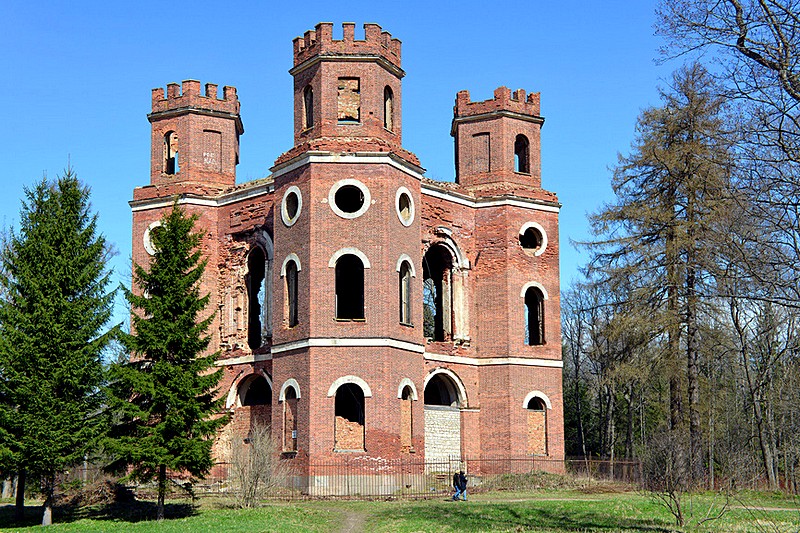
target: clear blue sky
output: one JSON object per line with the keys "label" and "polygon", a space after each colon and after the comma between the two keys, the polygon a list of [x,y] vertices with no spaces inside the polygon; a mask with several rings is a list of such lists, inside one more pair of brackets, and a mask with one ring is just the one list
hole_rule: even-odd
{"label": "clear blue sky", "polygon": [[[355,22],[359,36],[363,22],[376,22],[403,42],[403,124],[405,147],[418,155],[430,178],[449,181],[454,179],[453,141],[449,134],[455,93],[467,88],[475,101],[490,98],[498,85],[540,92],[545,123],[542,133],[543,187],[557,193],[561,202],[561,286],[566,287],[587,257],[568,243],[589,237],[586,215],[611,198],[609,167],[615,164],[618,152],[627,152],[634,137],[635,120],[641,109],[658,103],[656,85],[669,77],[676,64],[655,65],[660,40],[653,33],[655,0],[577,0],[512,2],[356,1],[252,2],[162,1],[112,2],[4,0],[0,25],[0,86],[4,92],[0,129],[0,225],[16,225],[23,188],[46,174],[54,178],[70,161],[81,179],[92,188],[92,205],[99,214],[101,230],[118,251],[113,263],[115,281],[130,282],[131,216],[128,204],[134,187],[149,183],[150,89],[189,78],[238,87],[245,129],[237,174],[239,183],[266,176],[276,157],[292,146],[292,79],[288,73],[292,60],[292,39],[321,21],[333,22],[338,37],[342,22]],[[121,302],[116,309],[121,321],[127,314]]]}

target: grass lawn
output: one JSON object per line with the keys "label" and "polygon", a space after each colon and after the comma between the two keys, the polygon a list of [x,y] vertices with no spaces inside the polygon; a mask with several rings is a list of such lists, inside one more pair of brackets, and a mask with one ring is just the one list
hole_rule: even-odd
{"label": "grass lawn", "polygon": [[[56,515],[53,530],[90,532],[99,531],[146,531],[150,533],[188,531],[277,531],[344,531],[395,532],[482,531],[585,532],[670,531],[747,532],[800,532],[800,511],[797,500],[779,495],[754,493],[740,494],[728,502],[728,510],[722,518],[697,525],[705,516],[717,514],[725,503],[724,497],[709,494],[695,495],[685,500],[686,528],[677,528],[671,515],[648,496],[634,492],[597,494],[574,490],[548,490],[529,492],[498,492],[470,495],[469,502],[455,502],[439,499],[420,501],[322,501],[265,503],[261,508],[244,510],[233,508],[230,501],[206,497],[196,507],[187,502],[172,502],[167,506],[168,519],[160,523],[148,519],[155,514],[153,502],[143,502],[123,507],[94,507],[70,517]],[[29,506],[27,523],[1,531],[30,531],[38,529],[41,508]],[[10,526],[13,513],[12,502],[0,506],[0,528]]]}

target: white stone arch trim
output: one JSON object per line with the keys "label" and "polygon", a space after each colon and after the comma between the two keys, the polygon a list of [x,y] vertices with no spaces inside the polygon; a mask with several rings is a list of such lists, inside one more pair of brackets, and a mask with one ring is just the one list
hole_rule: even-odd
{"label": "white stone arch trim", "polygon": [[286,273],[286,269],[289,262],[294,261],[297,267],[297,271],[300,272],[301,270],[301,266],[299,258],[295,253],[290,253],[284,260],[281,269],[281,277],[285,277]]}
{"label": "white stone arch trim", "polygon": [[281,388],[278,401],[283,402],[286,396],[286,392],[289,388],[293,388],[295,390],[296,398],[299,400],[301,397],[300,388],[298,382],[293,378],[288,378],[283,384]]}
{"label": "white stone arch trim", "polygon": [[414,401],[418,400],[418,394],[415,386],[413,382],[408,378],[403,378],[400,382],[398,389],[397,398],[402,400],[402,392],[406,386],[410,387],[411,391],[411,397]]}
{"label": "white stone arch trim", "polygon": [[536,390],[530,392],[526,395],[524,400],[522,404],[523,409],[527,409],[527,406],[531,399],[538,398],[542,400],[546,406],[547,409],[552,409],[551,401],[543,392]]}
{"label": "white stone arch trim", "polygon": [[229,409],[237,407],[241,407],[241,400],[238,395],[239,388],[243,381],[254,375],[261,375],[266,379],[272,392],[274,392],[273,382],[270,376],[263,370],[259,370],[259,371],[248,373],[241,371],[233,381],[226,398],[225,408]]}
{"label": "white stone arch trim", "polygon": [[274,259],[274,242],[269,234],[266,230],[262,230],[257,232],[255,236],[256,243],[261,246],[265,254],[266,259],[270,260]]}
{"label": "white stone arch trim", "polygon": [[546,290],[540,283],[536,282],[527,282],[522,288],[520,295],[520,297],[524,298],[526,293],[528,289],[533,287],[540,290],[543,296],[544,300],[548,300],[549,298],[548,294]]}
{"label": "white stone arch trim", "polygon": [[436,244],[444,245],[448,249],[455,260],[454,266],[463,269],[469,269],[470,267],[469,261],[462,252],[452,236],[452,231],[445,227],[440,226],[435,229],[435,233],[440,239],[436,242],[432,242],[431,245]]}
{"label": "white stone arch trim", "polygon": [[539,248],[534,252],[534,256],[539,256],[544,253],[548,243],[547,233],[544,229],[539,223],[530,221],[525,223],[519,230],[519,235],[524,235],[525,232],[530,228],[536,229],[540,234],[542,238],[542,242]]}
{"label": "white stone arch trim", "polygon": [[331,397],[335,395],[337,390],[341,385],[349,383],[356,384],[362,389],[365,398],[368,397],[372,397],[372,393],[368,384],[360,377],[352,375],[346,375],[348,376],[343,376],[335,380],[330,387],[327,396]]}
{"label": "white stone arch trim", "polygon": [[461,379],[454,372],[449,369],[441,367],[438,367],[429,372],[424,381],[423,388],[424,391],[431,379],[438,374],[443,374],[447,376],[455,383],[459,398],[459,405],[462,409],[468,407],[468,399],[466,390]]}
{"label": "white stone arch trim", "polygon": [[145,231],[143,235],[143,244],[146,252],[152,256],[156,254],[156,250],[152,242],[151,235],[151,231],[156,228],[162,226],[162,221],[159,219],[149,224]]}
{"label": "white stone arch trim", "polygon": [[357,256],[361,260],[364,267],[366,269],[371,267],[369,260],[365,254],[358,249],[354,247],[345,247],[335,252],[331,257],[329,261],[329,267],[334,268],[338,260],[344,255],[351,254]]}
{"label": "white stone arch trim", "polygon": [[415,267],[411,258],[408,254],[404,253],[400,255],[396,264],[396,271],[399,272],[401,271],[401,268],[404,261],[408,262],[410,268],[411,276],[416,277]]}

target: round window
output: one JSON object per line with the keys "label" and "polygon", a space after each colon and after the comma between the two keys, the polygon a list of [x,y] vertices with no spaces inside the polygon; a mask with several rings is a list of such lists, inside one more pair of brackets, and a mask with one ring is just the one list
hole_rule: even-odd
{"label": "round window", "polygon": [[328,201],[333,211],[339,216],[343,218],[350,219],[358,217],[367,211],[371,202],[371,196],[369,190],[364,184],[357,180],[353,179],[344,179],[336,183],[331,189],[328,196]]}
{"label": "round window", "polygon": [[151,223],[147,228],[144,233],[143,238],[143,243],[145,250],[148,254],[152,256],[156,253],[156,249],[154,244],[152,240],[152,236],[162,224],[160,220]]}
{"label": "round window", "polygon": [[302,198],[300,190],[297,186],[290,186],[284,194],[281,209],[281,216],[282,220],[286,226],[292,226],[298,219],[302,209]]}
{"label": "round window", "polygon": [[546,234],[542,226],[534,222],[528,222],[520,229],[519,236],[519,241],[522,248],[528,255],[538,256],[542,254],[546,248],[547,242]]}
{"label": "round window", "polygon": [[397,215],[401,223],[405,226],[410,226],[413,222],[415,213],[414,212],[414,205],[411,193],[406,187],[400,187],[396,194],[396,203],[395,201]]}

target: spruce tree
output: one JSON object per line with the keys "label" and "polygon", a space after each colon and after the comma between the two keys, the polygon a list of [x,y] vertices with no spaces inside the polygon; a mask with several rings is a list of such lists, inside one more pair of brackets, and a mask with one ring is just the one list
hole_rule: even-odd
{"label": "spruce tree", "polygon": [[26,199],[22,202],[19,233],[10,232],[1,253],[3,267],[0,272],[0,450],[1,466],[18,474],[17,515],[21,518],[24,502],[24,478],[40,478],[45,499],[42,525],[52,523],[52,506],[59,476],[71,466],[80,463],[103,435],[102,398],[103,375],[102,354],[114,332],[106,327],[112,312],[113,292],[108,290],[109,274],[105,264],[109,250],[104,238],[97,233],[97,215],[90,212],[88,188],[81,186],[70,168],[53,183],[43,180],[25,191]]}
{"label": "spruce tree", "polygon": [[140,480],[158,479],[157,519],[163,519],[167,477],[167,471],[184,471],[201,478],[213,465],[211,451],[214,436],[226,419],[218,415],[220,403],[215,400],[216,388],[222,376],[222,369],[214,370],[217,353],[206,354],[210,339],[206,332],[214,315],[203,316],[210,297],[201,295],[199,285],[206,264],[199,249],[202,234],[194,231],[195,216],[187,218],[176,203],[151,237],[156,251],[148,269],[134,264],[135,291],[123,289],[132,309],[130,334],[122,334],[122,341],[131,355],[129,361],[111,366],[110,403],[115,421],[105,447],[114,459],[111,470],[129,469],[129,477]]}

